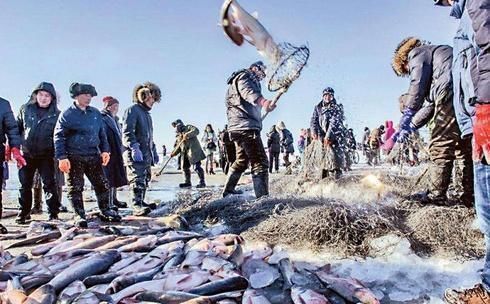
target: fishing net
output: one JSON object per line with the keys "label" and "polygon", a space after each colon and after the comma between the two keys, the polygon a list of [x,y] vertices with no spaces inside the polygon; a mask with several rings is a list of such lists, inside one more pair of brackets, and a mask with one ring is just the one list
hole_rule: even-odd
{"label": "fishing net", "polygon": [[321,179],[322,174],[322,170],[324,166],[325,156],[322,143],[317,140],[313,140],[306,148],[304,154],[304,159],[303,166],[301,172],[301,176],[306,179],[318,180]]}
{"label": "fishing net", "polygon": [[286,42],[278,44],[276,55],[274,55],[274,59],[269,68],[272,72],[269,79],[268,86],[269,91],[273,92],[282,89],[286,89],[299,77],[302,70],[307,63],[310,53],[309,48],[305,45],[298,47]]}

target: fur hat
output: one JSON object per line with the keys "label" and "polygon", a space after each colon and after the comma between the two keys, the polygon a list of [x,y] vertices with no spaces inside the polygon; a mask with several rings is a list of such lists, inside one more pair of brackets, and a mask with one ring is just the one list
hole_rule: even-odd
{"label": "fur hat", "polygon": [[160,88],[155,84],[150,82],[144,82],[146,83],[136,85],[136,86],[133,91],[133,102],[136,103],[143,103],[149,95],[153,96],[156,102],[160,102],[162,96]]}
{"label": "fur hat", "polygon": [[392,60],[392,67],[394,71],[397,76],[404,76],[408,75],[408,70],[405,68],[408,63],[408,56],[411,51],[415,48],[424,45],[423,41],[415,37],[409,37],[400,42],[394,53],[394,56]]}
{"label": "fur hat", "polygon": [[89,94],[93,97],[97,96],[97,91],[96,93],[95,87],[89,84],[77,83],[72,83],[70,86],[69,91],[71,98],[75,98],[79,95],[84,94]]}

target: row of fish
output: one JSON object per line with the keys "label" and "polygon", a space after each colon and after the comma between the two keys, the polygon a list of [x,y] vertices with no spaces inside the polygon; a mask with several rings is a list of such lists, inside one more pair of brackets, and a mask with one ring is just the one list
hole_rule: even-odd
{"label": "row of fish", "polygon": [[118,227],[81,230],[73,227],[64,230],[51,227],[12,244],[7,248],[36,245],[31,248],[32,259],[25,254],[13,257],[5,249],[0,250],[0,303],[24,304],[39,303],[179,303],[264,304],[268,303],[323,304],[363,303],[370,304],[379,303],[374,294],[360,282],[351,278],[341,278],[332,274],[328,265],[320,267],[304,262],[292,262],[285,251],[265,245],[256,246],[249,250],[244,250],[244,239],[237,235],[228,234],[206,237],[198,233],[176,230],[166,226],[160,226],[154,223],[136,228]]}

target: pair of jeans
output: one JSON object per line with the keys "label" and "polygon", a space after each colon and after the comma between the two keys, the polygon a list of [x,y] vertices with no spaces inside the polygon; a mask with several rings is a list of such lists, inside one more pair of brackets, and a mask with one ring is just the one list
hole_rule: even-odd
{"label": "pair of jeans", "polygon": [[474,166],[474,174],[475,206],[481,230],[485,237],[486,249],[485,265],[482,274],[482,282],[486,290],[490,292],[490,166],[488,163],[480,161],[475,161]]}
{"label": "pair of jeans", "polygon": [[19,189],[19,202],[21,215],[25,217],[31,212],[33,196],[32,191],[34,180],[34,176],[37,170],[42,181],[45,198],[48,208],[49,214],[56,215],[59,213],[60,203],[58,191],[55,176],[56,173],[55,168],[55,163],[54,158],[33,158],[25,157],[26,165],[19,170],[18,174],[19,180],[21,185]]}

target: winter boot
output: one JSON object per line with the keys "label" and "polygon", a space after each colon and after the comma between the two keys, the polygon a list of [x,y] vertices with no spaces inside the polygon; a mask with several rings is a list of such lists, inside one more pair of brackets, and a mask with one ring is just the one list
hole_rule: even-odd
{"label": "winter boot", "polygon": [[111,188],[111,192],[112,202],[115,207],[120,208],[128,208],[128,206],[126,202],[119,201],[117,198],[117,188],[113,187],[115,188]]}
{"label": "winter boot", "polygon": [[180,183],[179,186],[181,188],[188,188],[192,186],[191,181],[191,174],[190,170],[184,170],[184,179],[185,179],[184,183]]}
{"label": "winter boot", "polygon": [[151,211],[151,209],[144,204],[145,189],[138,188],[134,188],[133,191],[133,215],[140,216],[144,216],[148,215]]}
{"label": "winter boot", "polygon": [[107,191],[98,195],[97,196],[98,205],[100,210],[100,217],[103,221],[110,222],[117,222],[121,221],[121,218],[118,213],[114,210],[110,208],[111,198],[111,192],[109,188]]}
{"label": "winter boot", "polygon": [[42,214],[42,189],[40,188],[34,188],[33,191],[33,197],[34,205],[32,209],[31,210],[31,214]]}
{"label": "winter boot", "polygon": [[234,171],[230,171],[222,194],[223,197],[228,197],[226,196],[231,195],[241,194],[244,192],[235,189],[240,179],[241,175],[242,174]]}
{"label": "winter boot", "polygon": [[485,304],[490,303],[490,293],[480,284],[476,284],[473,288],[462,290],[447,289],[444,296],[446,303],[451,304],[458,304],[462,303],[471,304]]}
{"label": "winter boot", "polygon": [[76,226],[82,228],[86,228],[88,227],[88,223],[87,222],[84,208],[82,200],[78,202],[73,202],[73,208],[75,212],[74,221]]}
{"label": "winter boot", "polygon": [[268,187],[268,176],[267,174],[264,174],[255,176],[252,177],[254,190],[257,199],[261,197],[269,194]]}
{"label": "winter boot", "polygon": [[50,213],[49,216],[48,221],[59,220],[59,219],[58,215],[54,213]]}
{"label": "winter boot", "polygon": [[198,168],[197,170],[197,174],[199,178],[199,184],[195,187],[198,188],[204,188],[206,187],[205,178],[204,172],[202,168]]}

